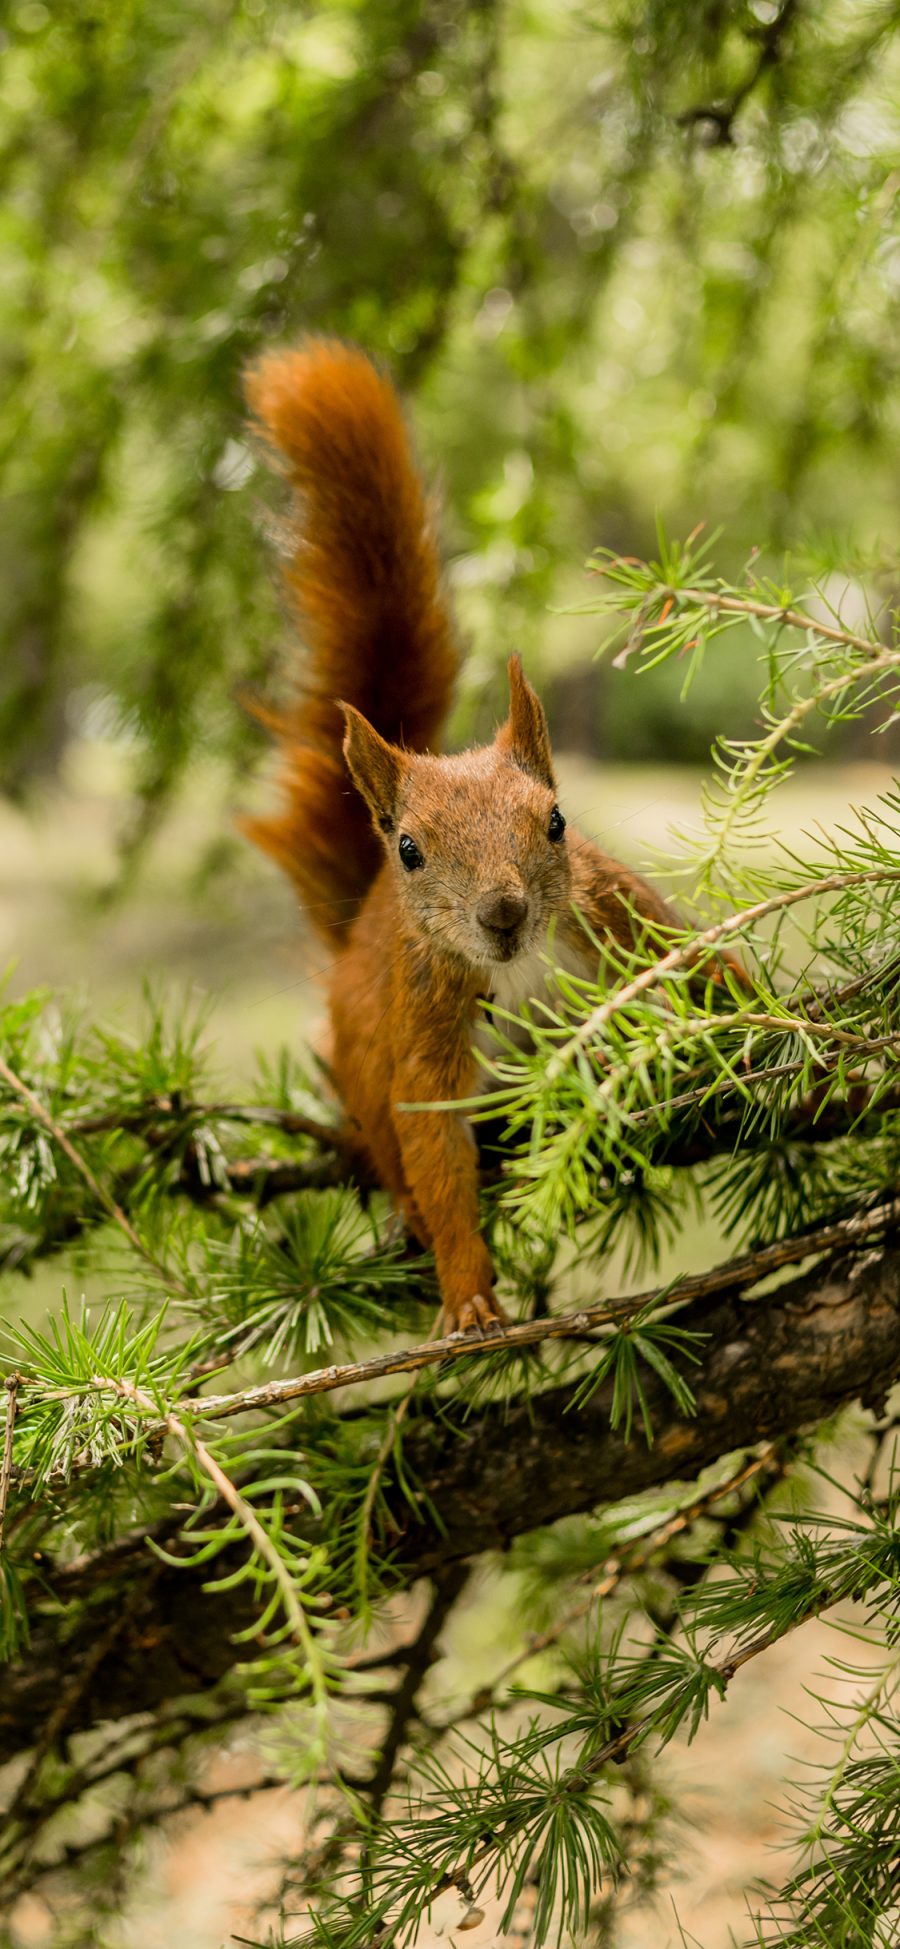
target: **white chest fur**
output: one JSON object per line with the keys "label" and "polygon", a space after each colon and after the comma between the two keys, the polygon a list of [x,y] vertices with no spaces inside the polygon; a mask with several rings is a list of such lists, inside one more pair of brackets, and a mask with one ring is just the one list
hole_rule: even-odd
{"label": "white chest fur", "polygon": [[[527,1022],[508,1020],[507,1015],[518,1016],[522,1008],[530,1004],[537,1020],[542,1012],[533,1005],[544,1001],[552,1008],[558,995],[552,975],[554,966],[587,978],[596,978],[598,954],[585,935],[583,945],[554,939],[551,951],[546,938],[510,963],[494,965],[489,972],[489,997],[495,1026],[501,1035],[519,1048],[527,1049],[532,1043]],[[480,1006],[472,1034],[473,1048],[494,1059],[501,1052],[491,1031],[489,1013]],[[500,1079],[493,1079],[480,1063],[477,1088],[502,1087]]]}

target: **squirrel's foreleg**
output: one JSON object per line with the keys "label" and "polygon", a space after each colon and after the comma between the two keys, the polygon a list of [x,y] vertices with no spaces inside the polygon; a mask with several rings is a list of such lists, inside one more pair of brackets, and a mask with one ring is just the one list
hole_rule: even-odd
{"label": "squirrel's foreleg", "polygon": [[[434,1111],[396,1109],[393,1118],[401,1155],[404,1178],[415,1214],[407,1207],[414,1228],[434,1251],[444,1310],[445,1331],[461,1331],[506,1320],[493,1294],[494,1273],[490,1255],[479,1230],[478,1183],[478,1157],[470,1126],[461,1114],[451,1108]],[[395,1074],[395,1103],[428,1102],[443,1093],[426,1070],[411,1064]]]}

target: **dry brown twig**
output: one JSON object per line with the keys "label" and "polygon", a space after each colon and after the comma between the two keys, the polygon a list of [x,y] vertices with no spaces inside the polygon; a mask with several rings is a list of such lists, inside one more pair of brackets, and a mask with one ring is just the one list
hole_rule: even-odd
{"label": "dry brown twig", "polygon": [[318,1369],[304,1375],[268,1382],[237,1393],[201,1398],[196,1409],[206,1419],[218,1419],[254,1409],[276,1407],[306,1396],[367,1383],[390,1375],[537,1344],[602,1326],[621,1326],[653,1302],[667,1306],[752,1286],[787,1266],[832,1251],[849,1251],[900,1223],[900,1199],[892,1199],[866,1213],[825,1223],[808,1233],[790,1237],[699,1274],[687,1276],[670,1287],[642,1293],[622,1300],[597,1302],[570,1313],[484,1329],[479,1336],[454,1334],[350,1363]]}
{"label": "dry brown twig", "polygon": [[860,635],[838,624],[829,624],[792,607],[764,602],[752,597],[738,597],[714,590],[690,588],[659,589],[660,595],[695,603],[710,610],[745,615],[799,630],[804,633],[855,649],[868,659],[874,654],[892,657],[896,654],[890,646]]}
{"label": "dry brown twig", "polygon": [[13,1438],[17,1404],[18,1389],[21,1383],[21,1376],[15,1372],[6,1377],[5,1384],[7,1396],[7,1405],[2,1462],[0,1466],[0,1552],[2,1554],[6,1513],[12,1470]]}

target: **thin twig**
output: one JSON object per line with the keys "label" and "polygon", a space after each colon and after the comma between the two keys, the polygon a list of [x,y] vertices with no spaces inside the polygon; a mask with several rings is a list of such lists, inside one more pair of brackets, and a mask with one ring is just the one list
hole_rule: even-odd
{"label": "thin twig", "polygon": [[812,1020],[801,1014],[769,1012],[752,1007],[725,1013],[680,1018],[654,1035],[654,1045],[661,1049],[666,1042],[675,1042],[682,1036],[695,1039],[707,1031],[732,1031],[740,1027],[776,1033],[792,1032],[836,1043],[843,1049],[849,1049],[857,1053],[876,1053],[895,1044],[900,1038],[900,1030],[877,1037],[852,1032],[827,1021],[823,1022]]}
{"label": "thin twig", "polygon": [[[176,1751],[194,1737],[223,1729],[248,1716],[250,1707],[244,1699],[232,1703],[219,1714],[202,1718],[193,1713],[158,1722],[150,1728],[143,1743],[135,1747],[136,1728],[130,1726],[124,1734],[118,1733],[94,1762],[88,1761],[67,1771],[64,1784],[56,1794],[45,1790],[38,1801],[19,1817],[28,1821],[33,1835],[35,1829],[43,1828],[61,1811],[113,1778],[129,1775],[136,1779],[143,1765],[163,1752]],[[36,1876],[45,1871],[42,1863],[35,1871]]]}
{"label": "thin twig", "polygon": [[699,933],[647,966],[589,1013],[570,1037],[550,1058],[545,1071],[547,1084],[556,1081],[565,1067],[614,1015],[683,967],[691,967],[706,950],[743,931],[770,914],[811,898],[874,882],[889,883],[900,881],[900,868],[879,867],[848,873],[836,873],[781,892],[731,915]]}
{"label": "thin twig", "polygon": [[796,1235],[664,1287],[619,1300],[597,1302],[566,1314],[485,1328],[479,1336],[454,1334],[340,1366],[335,1365],[286,1379],[267,1382],[240,1392],[201,1399],[196,1406],[203,1419],[218,1419],[254,1409],[276,1407],[293,1400],[437,1364],[449,1364],[523,1346],[566,1337],[589,1328],[621,1325],[651,1304],[670,1306],[752,1286],[784,1267],[830,1251],[850,1250],[900,1223],[900,1199],[891,1199],[870,1211],[827,1222],[807,1233]]}
{"label": "thin twig", "polygon": [[[279,1409],[290,1402],[339,1389],[363,1385],[402,1372],[412,1373],[438,1363],[443,1366],[553,1340],[570,1340],[602,1327],[622,1328],[638,1313],[655,1306],[666,1308],[749,1289],[788,1266],[827,1254],[844,1255],[900,1226],[900,1198],[893,1198],[865,1212],[832,1220],[663,1287],[619,1299],[586,1305],[574,1312],[486,1328],[479,1335],[455,1334],[342,1365],[334,1365],[284,1379],[266,1382],[235,1393],[196,1399],[196,1417],[212,1421],[251,1411]],[[94,1390],[127,1393],[152,1416],[155,1428],[168,1429],[189,1447],[214,1481],[218,1464],[196,1437],[190,1435],[176,1416],[160,1411],[155,1401],[125,1383],[96,1375],[88,1385]],[[43,1399],[67,1399],[85,1392],[82,1388],[42,1388]],[[249,1522],[235,1509],[246,1529],[257,1520],[248,1507]],[[238,1497],[238,1491],[228,1482],[229,1496]]]}
{"label": "thin twig", "polygon": [[[594,1122],[599,1100],[615,1098],[615,1090],[622,1078],[645,1068],[649,1054],[662,1057],[667,1048],[676,1047],[683,1039],[705,1037],[712,1031],[756,1030],[838,1045],[835,1051],[815,1049],[810,1059],[822,1081],[850,1051],[862,1063],[900,1044],[900,1028],[881,1036],[852,1034],[830,1024],[810,1023],[803,1017],[740,1010],[730,1014],[677,1018],[655,1028],[649,1044],[637,1042],[628,1055],[612,1061],[605,1054],[597,1059],[604,1078],[598,1082],[590,1111],[582,1113],[581,1122],[589,1114]],[[808,1066],[809,1056],[784,1064],[766,1064],[754,1070],[751,1059],[752,1042],[749,1035],[744,1040],[745,1065],[738,1082],[730,1069],[713,1082],[707,1081],[667,1099],[663,1107],[668,1115],[687,1101],[705,1101],[717,1095],[742,1092],[776,1077],[802,1073]],[[631,1113],[633,1124],[652,1122],[659,1113],[659,1105]]]}
{"label": "thin twig", "polygon": [[[738,1670],[804,1624],[841,1601],[845,1591],[819,1593],[808,1601],[799,1613],[784,1624],[775,1624],[743,1645],[739,1645],[727,1660],[705,1666],[707,1673],[722,1695]],[[653,1731],[658,1716],[651,1712],[631,1721],[609,1739],[586,1760],[561,1776],[556,1789],[560,1796],[582,1792],[611,1762],[620,1763],[635,1744]],[[490,1860],[502,1844],[502,1834],[488,1839],[466,1864],[467,1875]],[[441,1891],[459,1884],[460,1869],[444,1874],[428,1894],[429,1905]]]}
{"label": "thin twig", "polygon": [[712,610],[719,609],[730,613],[745,614],[793,628],[856,649],[868,659],[873,653],[900,660],[900,653],[876,639],[864,637],[841,626],[820,621],[795,608],[762,602],[757,599],[730,596],[723,593],[688,588],[670,591],[676,598],[695,602]]}
{"label": "thin twig", "polygon": [[[672,1112],[695,1104],[705,1105],[715,1098],[737,1096],[746,1102],[751,1091],[794,1076],[803,1075],[810,1067],[809,1053],[803,1057],[786,1062],[742,1069],[739,1079],[729,1070],[712,1081],[707,1080],[667,1098],[665,1105],[666,1117],[670,1120]],[[814,1053],[811,1059],[814,1073],[820,1086],[837,1070],[849,1047],[862,1063],[873,1056],[900,1045],[900,1029],[882,1037],[860,1038],[841,1037],[839,1051]],[[614,1068],[597,1086],[596,1099],[614,1100],[614,1085],[622,1076],[639,1071],[645,1059],[645,1053],[639,1045],[635,1052]],[[659,1106],[650,1106],[629,1113],[630,1126],[635,1129],[648,1125],[658,1127]],[[654,1050],[661,1055],[667,1043],[678,1043],[676,1031],[663,1030],[653,1038]],[[810,1142],[814,1141],[815,1110],[809,1109]],[[659,1130],[664,1161],[672,1161],[664,1144],[665,1128]],[[785,1020],[782,1025],[786,1033],[792,1026]],[[582,1124],[589,1113],[585,1110],[580,1117]]]}
{"label": "thin twig", "polygon": [[34,1092],[11,1068],[0,1054],[0,1075],[12,1091],[26,1103],[40,1123],[44,1126],[87,1184],[92,1194],[123,1233],[132,1247],[161,1278],[166,1286],[188,1298],[189,1289],[164,1263],[157,1259],[141,1239],[117,1201],[99,1182],[87,1162],[73,1144],[66,1132],[52,1116]]}
{"label": "thin twig", "polygon": [[181,1125],[219,1121],[274,1126],[287,1134],[308,1136],[325,1147],[339,1149],[343,1142],[343,1134],[338,1126],[292,1111],[281,1110],[272,1106],[182,1101],[175,1097],[162,1096],[150,1098],[135,1110],[125,1112],[114,1109],[77,1119],[66,1127],[69,1134],[83,1136],[118,1130],[141,1130],[165,1118]]}
{"label": "thin twig", "polygon": [[[27,1817],[29,1798],[47,1756],[70,1725],[97,1671],[129,1625],[134,1614],[146,1597],[148,1586],[145,1582],[134,1587],[105,1631],[96,1638],[83,1659],[68,1676],[55,1705],[39,1734],[25,1772],[4,1815],[4,1826],[13,1847],[19,1849],[17,1865],[21,1867],[33,1846],[39,1821],[32,1830],[20,1835],[16,1833],[17,1824]],[[3,1880],[14,1868],[11,1862],[6,1872],[0,1870]],[[156,1576],[159,1567],[154,1565],[150,1571],[151,1578]]]}
{"label": "thin twig", "polygon": [[2,1553],[7,1505],[12,1469],[13,1439],[17,1402],[17,1394],[22,1379],[17,1371],[6,1377],[5,1383],[7,1402],[2,1463],[0,1467],[0,1553]]}
{"label": "thin twig", "polygon": [[250,1157],[226,1162],[224,1169],[225,1185],[204,1187],[195,1179],[188,1183],[185,1172],[172,1187],[173,1191],[185,1193],[197,1204],[215,1196],[220,1189],[238,1197],[251,1199],[261,1208],[282,1196],[306,1189],[318,1190],[358,1182],[358,1174],[348,1159],[344,1166],[339,1150],[334,1149],[331,1155],[294,1160]]}
{"label": "thin twig", "polygon": [[[314,1661],[311,1628],[298,1596],[295,1583],[271,1538],[251,1506],[244,1498],[201,1438],[170,1409],[160,1417],[161,1424],[197,1462],[212,1482],[222,1499],[238,1519],[257,1553],[269,1568],[278,1587],[294,1641],[306,1651],[312,1665]],[[156,1417],[160,1411],[152,1397],[128,1381],[99,1378],[93,1383],[99,1388],[111,1388],[118,1394],[131,1400]]]}
{"label": "thin twig", "polygon": [[[830,699],[839,699],[852,681],[843,669],[838,676],[796,698],[791,708],[752,749],[752,755],[747,756],[743,771],[737,770],[732,776],[728,805],[720,821],[714,851],[720,858],[725,852],[728,839],[758,780],[765,775],[766,766],[782,743],[794,741],[806,717],[813,711],[821,711]],[[900,652],[881,648],[874,656],[854,670],[852,680],[855,685],[886,670],[900,669]]]}
{"label": "thin twig", "polygon": [[[750,616],[794,629],[855,649],[868,658],[874,654],[900,659],[900,652],[874,638],[867,638],[842,626],[820,621],[793,607],[764,602],[754,598],[733,596],[721,591],[660,584],[650,595],[664,601],[668,599],[684,603],[694,603],[710,610]],[[600,577],[617,564],[613,562],[593,564],[590,572]]]}
{"label": "thin twig", "polygon": [[[663,1130],[660,1157],[652,1160],[681,1165],[694,1164],[721,1153],[748,1150],[755,1155],[789,1142],[811,1146],[831,1142],[852,1134],[858,1137],[870,1134],[867,1126],[875,1119],[883,1132],[883,1116],[900,1108],[900,1085],[881,1091],[873,1105],[874,1086],[859,1084],[845,1098],[829,1097],[824,1104],[816,1100],[816,1089],[794,1106],[783,1124],[770,1130],[748,1129],[744,1109],[728,1112],[726,1118],[683,1136],[676,1131],[671,1143]],[[669,1112],[707,1103],[710,1099],[730,1094],[734,1087],[733,1078],[723,1077],[713,1083],[702,1084],[671,1097],[666,1106]],[[807,1066],[805,1057],[792,1062],[750,1070],[740,1079],[742,1092],[801,1074]],[[632,1113],[631,1122],[635,1128],[654,1121],[655,1111],[648,1109]],[[831,1074],[835,1065],[826,1061],[817,1067]]]}
{"label": "thin twig", "polygon": [[[178,1175],[164,1182],[160,1187],[167,1197],[184,1196],[197,1207],[223,1206],[228,1195],[253,1201],[260,1210],[277,1198],[306,1189],[316,1190],[358,1184],[359,1173],[337,1152],[318,1154],[305,1159],[275,1160],[264,1156],[226,1161],[223,1167],[223,1182],[204,1181],[187,1156]],[[50,1215],[43,1232],[33,1239],[24,1235],[0,1251],[0,1270],[26,1270],[35,1260],[64,1250],[102,1220],[95,1213],[81,1210]],[[112,1179],[121,1199],[128,1196],[143,1173],[143,1165],[119,1173]],[[170,1273],[168,1282],[173,1288],[178,1284]]]}
{"label": "thin twig", "polygon": [[681,113],[677,118],[680,125],[688,127],[706,124],[716,131],[715,146],[730,146],[734,140],[733,125],[738,113],[768,71],[779,59],[781,39],[797,10],[799,0],[784,0],[781,8],[766,25],[754,29],[759,42],[759,52],[755,63],[727,101],[721,103],[699,104]]}
{"label": "thin twig", "polygon": [[376,1766],[366,1786],[372,1820],[381,1814],[395,1777],[398,1762],[409,1724],[415,1714],[417,1698],[429,1670],[436,1661],[440,1636],[449,1615],[471,1575],[471,1565],[463,1560],[447,1567],[441,1575],[435,1577],[431,1601],[421,1627],[408,1651],[405,1673],[392,1699],[391,1715]]}
{"label": "thin twig", "polygon": [[[68,1873],[107,1848],[115,1848],[117,1861],[132,1834],[163,1825],[183,1813],[211,1810],[220,1803],[236,1798],[250,1798],[259,1793],[290,1789],[290,1781],[282,1774],[267,1774],[245,1785],[206,1790],[199,1788],[188,1789],[177,1801],[151,1806],[132,1805],[102,1832],[80,1842],[66,1844],[57,1859],[37,1861],[30,1869],[25,1864],[7,1879],[5,1885],[8,1902],[17,1899],[49,1874]],[[342,1783],[358,1788],[362,1783],[342,1775]],[[316,1776],[319,1789],[331,1784],[326,1776]]]}

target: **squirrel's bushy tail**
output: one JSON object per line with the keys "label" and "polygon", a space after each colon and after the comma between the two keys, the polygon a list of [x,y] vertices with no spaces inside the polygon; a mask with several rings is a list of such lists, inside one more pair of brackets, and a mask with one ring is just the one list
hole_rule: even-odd
{"label": "squirrel's bushy tail", "polygon": [[282,810],[271,818],[247,820],[243,829],[290,874],[315,929],[338,942],[381,864],[381,848],[342,755],[344,724],[336,699],[355,705],[386,740],[420,751],[432,744],[447,715],[458,665],[428,506],[396,393],[363,353],[336,340],[312,338],[292,352],[267,356],[247,377],[247,402],[281,460],[296,497],[293,536],[285,575],[308,650],[297,702],[282,715],[259,712],[280,743]]}

